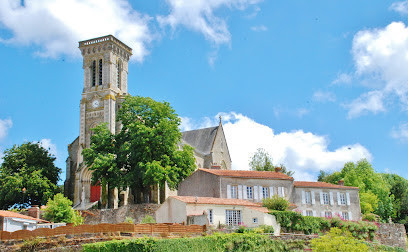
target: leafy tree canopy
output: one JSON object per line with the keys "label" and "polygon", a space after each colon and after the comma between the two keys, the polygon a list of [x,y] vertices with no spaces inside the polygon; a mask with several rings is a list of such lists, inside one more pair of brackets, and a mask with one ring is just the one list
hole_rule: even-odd
{"label": "leafy tree canopy", "polygon": [[26,142],[19,146],[15,145],[12,148],[5,150],[4,155],[3,162],[0,167],[0,208],[7,209],[13,206],[23,207],[23,200],[25,204],[40,205],[45,204],[47,200],[59,191],[57,184],[61,170],[54,165],[55,157],[38,143]]}
{"label": "leafy tree canopy", "polygon": [[295,171],[290,171],[282,164],[278,166],[273,165],[273,160],[269,153],[264,149],[262,148],[258,148],[254,155],[250,158],[249,165],[250,166],[252,170],[259,171],[274,171],[276,167],[280,167],[282,169],[281,172],[288,175],[289,176],[293,176],[294,172]]}
{"label": "leafy tree canopy", "polygon": [[115,135],[111,134],[104,124],[94,129],[94,134],[91,139],[91,145],[89,149],[83,151],[84,159],[87,165],[94,171],[93,176],[94,181],[104,181],[115,186],[130,186],[133,192],[148,192],[151,186],[159,184],[163,186],[166,181],[169,187],[175,189],[182,180],[188,176],[196,169],[193,148],[187,144],[180,150],[178,145],[181,141],[181,133],[179,129],[180,119],[168,102],[158,102],[150,98],[137,96],[133,97],[128,96],[122,104],[116,119],[122,123],[121,131]]}
{"label": "leafy tree canopy", "polygon": [[53,199],[49,199],[46,206],[45,211],[44,218],[49,221],[57,223],[72,223],[75,225],[79,225],[83,223],[83,219],[79,212],[74,210],[72,207],[72,201],[65,197],[61,193],[57,193],[59,194],[54,195]]}

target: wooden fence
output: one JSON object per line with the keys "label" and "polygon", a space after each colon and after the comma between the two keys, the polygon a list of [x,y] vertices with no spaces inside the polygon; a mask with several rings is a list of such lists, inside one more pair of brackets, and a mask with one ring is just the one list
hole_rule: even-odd
{"label": "wooden fence", "polygon": [[53,229],[47,228],[39,228],[32,231],[26,230],[21,230],[13,232],[0,231],[0,240],[4,241],[7,240],[15,240],[28,239],[34,237],[45,237],[61,235],[72,235],[88,233],[127,233],[144,234],[177,233],[201,233],[206,231],[206,226],[194,225],[168,224],[133,224],[124,223],[120,224],[104,224],[90,225],[68,226],[57,227]]}

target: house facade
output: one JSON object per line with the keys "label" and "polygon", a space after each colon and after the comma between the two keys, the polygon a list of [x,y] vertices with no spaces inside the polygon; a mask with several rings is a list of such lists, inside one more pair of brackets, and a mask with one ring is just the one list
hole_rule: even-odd
{"label": "house facade", "polygon": [[361,220],[361,212],[359,196],[359,189],[355,187],[344,186],[343,184],[335,185],[323,182],[316,182],[296,181],[291,177],[280,172],[280,168],[275,171],[247,171],[227,170],[205,169],[199,169],[183,181],[179,186],[178,195],[183,196],[211,197],[225,199],[233,199],[244,200],[260,204],[263,199],[270,198],[276,195],[286,198],[291,204],[291,209],[299,212],[306,216],[329,217],[339,216],[347,220]]}
{"label": "house facade", "polygon": [[36,218],[35,218],[17,213],[10,211],[6,211],[0,210],[0,231],[15,232],[13,231],[24,230],[34,230],[36,229],[38,224],[41,223],[46,223],[47,221]]}
{"label": "house facade", "polygon": [[233,226],[244,225],[248,227],[255,227],[261,225],[266,225],[273,226],[275,234],[280,234],[280,226],[276,221],[275,216],[268,214],[268,209],[265,208],[256,203],[245,200],[235,199],[227,199],[208,197],[182,196],[171,196],[160,206],[156,212],[156,221],[160,223],[180,223],[206,225],[217,227],[221,225],[228,225]]}

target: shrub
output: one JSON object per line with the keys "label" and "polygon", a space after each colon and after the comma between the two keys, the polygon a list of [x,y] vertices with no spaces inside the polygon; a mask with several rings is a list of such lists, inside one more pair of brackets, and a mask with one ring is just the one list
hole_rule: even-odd
{"label": "shrub", "polygon": [[72,201],[65,197],[61,193],[57,193],[59,194],[54,195],[53,199],[49,199],[46,206],[44,217],[47,220],[53,222],[58,222],[73,223],[75,226],[83,223],[83,219],[80,213],[72,208]]}
{"label": "shrub", "polygon": [[127,223],[134,224],[135,222],[135,220],[131,217],[127,216],[129,217],[126,217],[124,222]]}
{"label": "shrub", "polygon": [[347,231],[343,231],[338,228],[332,228],[329,233],[319,238],[313,239],[311,242],[311,247],[313,251],[337,252],[337,251],[360,252],[369,251],[368,246],[362,242],[352,237],[351,233]]}
{"label": "shrub", "polygon": [[263,206],[268,208],[269,210],[286,211],[288,208],[290,204],[288,200],[282,197],[277,196],[279,195],[275,195],[271,198],[268,198],[263,200]]}
{"label": "shrub", "polygon": [[363,215],[362,219],[366,221],[370,221],[372,222],[376,221],[376,215],[372,213],[366,213],[368,214],[363,214]]}
{"label": "shrub", "polygon": [[191,251],[195,252],[208,251],[220,252],[223,251],[285,251],[300,250],[304,249],[304,241],[293,241],[273,240],[266,236],[252,233],[250,234],[241,234],[233,233],[231,234],[217,234],[206,236],[187,238],[164,239],[144,238],[129,240],[125,240],[102,242],[90,244],[84,244],[83,248],[85,252],[120,251],[170,251],[180,252]]}
{"label": "shrub", "polygon": [[142,219],[141,223],[143,224],[152,223],[156,223],[156,222],[153,216],[149,215],[147,215]]}

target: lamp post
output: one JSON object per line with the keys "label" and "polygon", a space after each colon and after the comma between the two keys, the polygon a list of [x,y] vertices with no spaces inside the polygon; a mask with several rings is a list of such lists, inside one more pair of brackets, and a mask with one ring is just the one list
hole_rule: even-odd
{"label": "lamp post", "polygon": [[24,208],[24,198],[26,190],[25,186],[22,190],[23,196],[23,204],[22,204]]}

